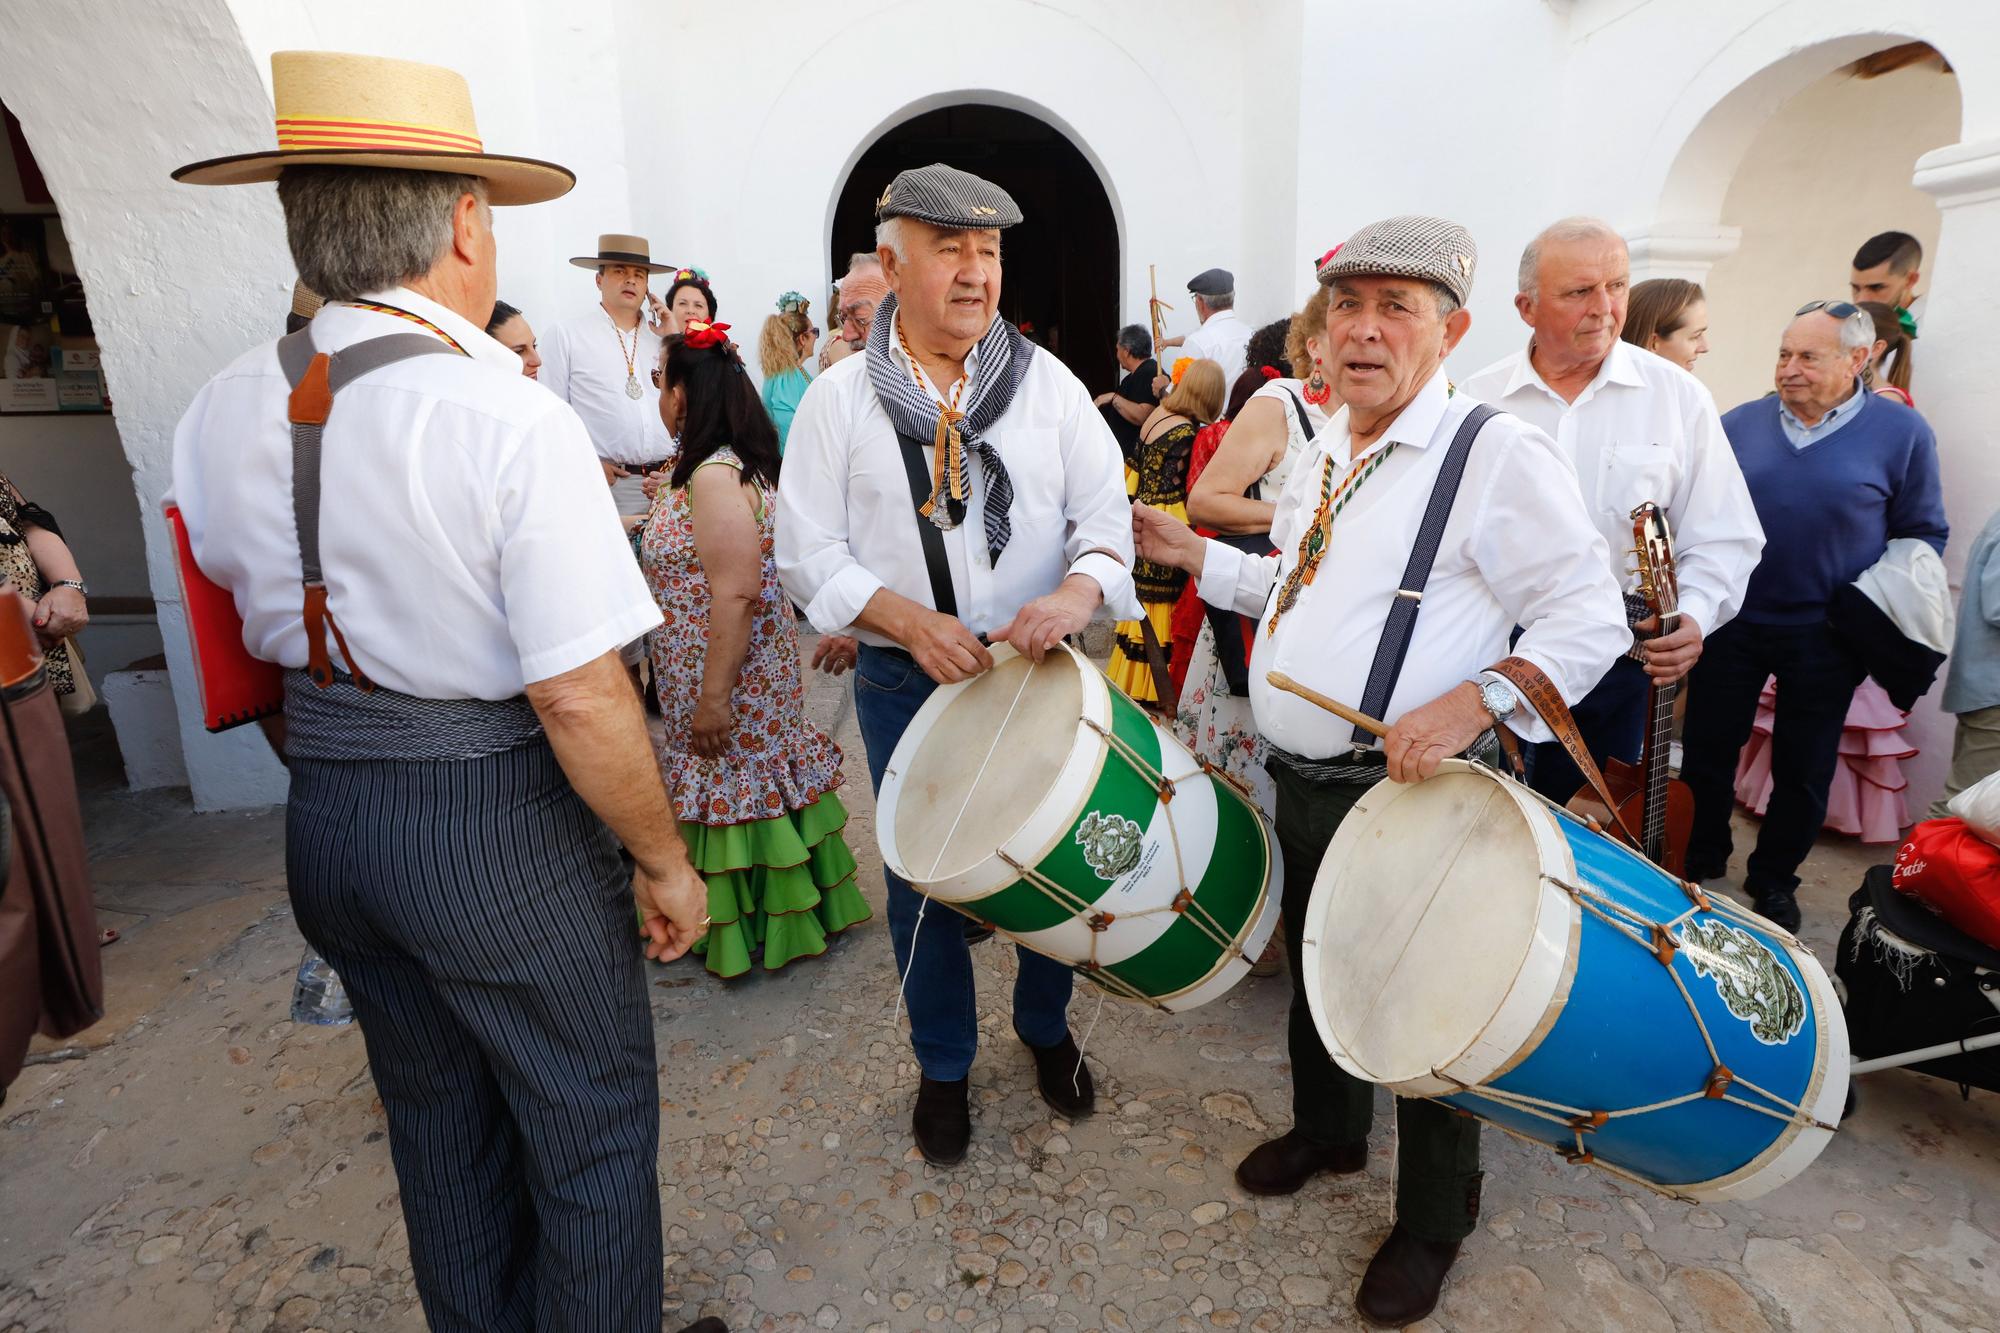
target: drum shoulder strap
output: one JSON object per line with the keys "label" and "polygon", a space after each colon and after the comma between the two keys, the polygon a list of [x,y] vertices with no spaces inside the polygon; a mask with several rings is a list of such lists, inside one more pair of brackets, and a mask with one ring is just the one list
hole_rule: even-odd
{"label": "drum shoulder strap", "polygon": [[[1397,593],[1390,608],[1366,684],[1360,711],[1371,717],[1383,717],[1392,698],[1413,634],[1421,599],[1442,542],[1442,537],[1461,484],[1473,443],[1485,423],[1500,412],[1488,404],[1476,404],[1466,416],[1449,445],[1425,511]],[[1355,726],[1352,739],[1356,749],[1371,747],[1374,738],[1363,727]]]}
{"label": "drum shoulder strap", "polygon": [[1626,824],[1615,798],[1583,740],[1569,707],[1554,684],[1536,664],[1523,657],[1510,656],[1487,668],[1513,685],[1553,732],[1598,798],[1609,812],[1618,830],[1632,847],[1644,847]]}
{"label": "drum shoulder strap", "polygon": [[932,485],[930,466],[924,454],[928,444],[914,436],[898,431],[899,452],[903,460],[914,506],[912,517],[916,525],[931,588],[934,610],[956,619],[958,614],[952,579],[941,530],[918,510],[930,501]]}

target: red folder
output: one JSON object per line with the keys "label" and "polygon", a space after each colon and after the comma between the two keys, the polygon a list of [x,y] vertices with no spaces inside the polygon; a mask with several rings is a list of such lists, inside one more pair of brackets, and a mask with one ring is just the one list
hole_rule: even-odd
{"label": "red folder", "polygon": [[208,578],[196,564],[184,520],[177,506],[168,505],[164,513],[174,541],[180,585],[207,730],[218,732],[282,712],[284,696],[282,666],[253,657],[244,646],[243,625],[231,594]]}

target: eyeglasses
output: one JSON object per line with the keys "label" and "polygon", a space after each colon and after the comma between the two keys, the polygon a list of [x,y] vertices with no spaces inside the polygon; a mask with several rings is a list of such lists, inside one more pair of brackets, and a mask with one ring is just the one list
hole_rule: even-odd
{"label": "eyeglasses", "polygon": [[813,339],[817,339],[821,334],[821,329],[816,326],[809,327],[808,336]]}
{"label": "eyeglasses", "polygon": [[1861,312],[1859,307],[1849,302],[1841,301],[1818,300],[1806,304],[1795,311],[1795,317],[1821,311],[1838,320],[1846,320]]}

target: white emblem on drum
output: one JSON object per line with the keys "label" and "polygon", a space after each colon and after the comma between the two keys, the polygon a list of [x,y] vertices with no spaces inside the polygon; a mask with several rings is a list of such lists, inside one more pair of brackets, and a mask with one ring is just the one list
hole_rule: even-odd
{"label": "white emblem on drum", "polygon": [[1749,1023],[1752,1035],[1761,1043],[1771,1045],[1785,1044],[1804,1027],[1807,1002],[1799,985],[1767,946],[1748,932],[1719,920],[1690,923],[1683,928],[1681,942],[1698,976],[1713,978],[1720,997],[1732,1015]]}
{"label": "white emblem on drum", "polygon": [[1123,816],[1092,811],[1079,823],[1073,839],[1082,848],[1085,861],[1096,875],[1106,881],[1115,880],[1132,870],[1140,860],[1142,848],[1142,830],[1136,822]]}

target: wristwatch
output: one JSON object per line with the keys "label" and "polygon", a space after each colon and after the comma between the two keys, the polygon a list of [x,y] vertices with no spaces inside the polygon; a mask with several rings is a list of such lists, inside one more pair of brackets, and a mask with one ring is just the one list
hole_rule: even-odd
{"label": "wristwatch", "polygon": [[62,587],[72,588],[87,598],[88,594],[86,586],[82,581],[65,579],[52,581],[47,586],[50,591]]}
{"label": "wristwatch", "polygon": [[1492,717],[1496,725],[1506,723],[1518,708],[1518,699],[1511,686],[1499,680],[1488,679],[1473,681],[1479,690],[1482,704]]}

